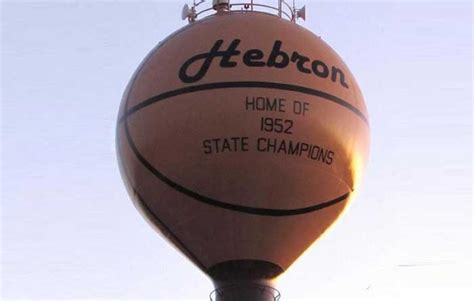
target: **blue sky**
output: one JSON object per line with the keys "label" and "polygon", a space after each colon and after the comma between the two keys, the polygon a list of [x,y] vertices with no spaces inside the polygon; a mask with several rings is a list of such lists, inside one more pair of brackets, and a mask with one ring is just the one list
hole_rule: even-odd
{"label": "blue sky", "polygon": [[[115,155],[115,120],[122,93],[135,68],[150,49],[169,34],[186,24],[179,18],[184,1],[1,1],[1,157],[2,295],[4,299],[107,298],[173,300],[205,300],[212,288],[209,280],[147,225],[130,201],[120,178]],[[358,196],[342,219],[279,280],[278,287],[285,300],[349,298],[408,299],[418,296],[435,300],[466,299],[472,291],[472,2],[326,2],[306,1],[308,21],[299,24],[320,35],[342,56],[358,80],[365,97],[371,121],[371,158]]]}

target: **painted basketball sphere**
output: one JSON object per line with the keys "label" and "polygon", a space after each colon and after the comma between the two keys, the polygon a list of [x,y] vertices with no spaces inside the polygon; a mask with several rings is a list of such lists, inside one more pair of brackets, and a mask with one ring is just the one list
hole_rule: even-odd
{"label": "painted basketball sphere", "polygon": [[249,12],[228,12],[217,14],[182,28],[157,45],[144,60],[129,83],[121,104],[117,128],[118,155],[124,180],[134,201],[151,222],[195,263],[214,277],[224,262],[251,261],[273,264],[269,277],[274,277],[283,271],[332,224],[347,204],[354,191],[368,152],[369,130],[367,113],[363,97],[355,79],[340,57],[322,39],[300,26],[269,14]]}

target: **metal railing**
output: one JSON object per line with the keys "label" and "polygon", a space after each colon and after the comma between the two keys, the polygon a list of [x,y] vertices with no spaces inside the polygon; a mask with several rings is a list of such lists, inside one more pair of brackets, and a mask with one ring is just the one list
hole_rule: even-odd
{"label": "metal railing", "polygon": [[[229,0],[228,6],[226,3],[223,11],[257,12],[261,12],[273,14],[290,21],[295,22],[299,18],[305,19],[305,11],[304,7],[300,9],[296,9],[294,1],[292,6],[283,0],[274,0],[278,4],[275,6],[264,3],[265,1],[248,0],[250,1],[242,1],[235,3]],[[182,19],[188,19],[189,23],[195,22],[198,18],[202,18],[206,16],[212,15],[215,10],[210,0],[198,0],[200,1],[193,0],[192,6],[184,5],[182,13]],[[201,9],[201,5],[205,3],[211,3],[211,7],[206,7]]]}

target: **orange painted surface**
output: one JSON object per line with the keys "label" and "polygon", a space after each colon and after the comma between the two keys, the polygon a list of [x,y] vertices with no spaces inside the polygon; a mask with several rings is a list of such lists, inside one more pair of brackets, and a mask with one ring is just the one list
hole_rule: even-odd
{"label": "orange painted surface", "polygon": [[245,259],[269,261],[285,270],[337,219],[357,186],[357,181],[368,155],[369,125],[363,97],[355,79],[340,57],[321,39],[302,27],[269,14],[232,12],[209,17],[185,27],[164,41],[149,54],[132,79],[122,101],[117,129],[118,154],[123,177],[135,202],[153,224],[204,271],[223,261]]}

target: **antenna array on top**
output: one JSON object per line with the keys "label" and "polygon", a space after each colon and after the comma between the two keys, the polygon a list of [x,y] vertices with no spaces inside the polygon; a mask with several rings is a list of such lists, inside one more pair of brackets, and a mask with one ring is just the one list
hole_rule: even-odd
{"label": "antenna array on top", "polygon": [[201,16],[210,15],[212,11],[238,11],[249,12],[256,11],[269,13],[277,15],[282,18],[285,18],[296,23],[297,19],[301,19],[306,20],[306,13],[305,6],[299,9],[296,8],[294,0],[292,1],[292,6],[284,0],[277,0],[277,6],[268,5],[263,3],[265,1],[245,0],[238,3],[233,3],[231,4],[229,0],[213,0],[212,6],[207,8],[199,9],[199,5],[211,1],[201,0],[198,1],[194,0],[191,7],[186,4],[183,7],[181,16],[183,20],[187,19],[189,23],[193,23]]}

